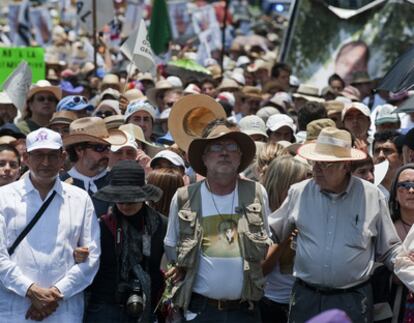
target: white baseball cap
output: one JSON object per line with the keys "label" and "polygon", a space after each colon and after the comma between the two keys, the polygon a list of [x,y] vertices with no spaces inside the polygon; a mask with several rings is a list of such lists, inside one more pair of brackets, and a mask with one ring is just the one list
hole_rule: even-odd
{"label": "white baseball cap", "polygon": [[254,115],[250,115],[242,118],[239,123],[240,129],[240,131],[248,135],[261,135],[267,138],[268,138],[268,136],[266,132],[266,127],[265,122],[258,116]]}
{"label": "white baseball cap", "polygon": [[169,161],[174,165],[180,167],[186,168],[185,165],[184,161],[182,157],[176,153],[170,150],[163,150],[159,152],[152,158],[150,165],[152,167],[154,167],[156,159],[161,159],[161,158],[165,159]]}
{"label": "white baseball cap", "polygon": [[274,114],[269,117],[266,123],[266,128],[273,132],[277,130],[284,126],[286,126],[292,129],[293,133],[297,132],[296,131],[296,126],[293,119],[292,118],[285,114]]}
{"label": "white baseball cap", "polygon": [[56,132],[47,128],[41,128],[29,133],[26,138],[26,148],[28,153],[34,150],[41,149],[52,149],[54,150],[61,149],[63,145],[62,139],[59,133]]}
{"label": "white baseball cap", "polygon": [[343,110],[342,111],[342,121],[344,120],[345,116],[349,111],[354,109],[360,111],[362,114],[368,118],[370,118],[370,109],[364,104],[360,102],[353,102],[351,103],[345,103],[345,106]]}

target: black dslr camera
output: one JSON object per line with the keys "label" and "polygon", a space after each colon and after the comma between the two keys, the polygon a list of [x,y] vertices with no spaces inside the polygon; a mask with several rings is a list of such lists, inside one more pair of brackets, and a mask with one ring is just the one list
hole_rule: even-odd
{"label": "black dslr camera", "polygon": [[117,289],[116,298],[118,303],[125,306],[126,311],[129,316],[135,318],[141,318],[146,308],[147,300],[140,278],[144,278],[141,274],[141,270],[135,267],[140,265],[136,265],[131,270],[132,274],[128,282],[123,281],[118,284]]}

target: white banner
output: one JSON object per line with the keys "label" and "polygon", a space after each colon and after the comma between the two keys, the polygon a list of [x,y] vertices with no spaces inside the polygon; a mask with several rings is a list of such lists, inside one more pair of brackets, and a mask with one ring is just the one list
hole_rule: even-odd
{"label": "white banner", "polygon": [[22,112],[26,104],[26,98],[31,86],[32,82],[32,73],[30,67],[26,61],[22,61],[18,66],[3,84],[3,89],[7,94],[10,98],[14,105]]}
{"label": "white banner", "polygon": [[[96,26],[98,31],[102,29],[104,25],[113,19],[115,15],[115,10],[112,1],[108,0],[96,0]],[[93,0],[77,0],[76,4],[77,8],[77,13],[80,21],[83,28],[90,33],[92,33],[93,27]]]}

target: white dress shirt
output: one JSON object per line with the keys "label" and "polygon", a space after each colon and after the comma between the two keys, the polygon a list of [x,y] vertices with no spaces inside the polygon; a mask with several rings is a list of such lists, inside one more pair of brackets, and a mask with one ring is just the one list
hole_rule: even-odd
{"label": "white dress shirt", "polygon": [[270,215],[269,224],[274,231],[277,241],[282,241],[288,236],[292,228],[296,227],[298,231],[295,261],[293,275],[308,283],[325,287],[340,288],[347,288],[365,281],[370,277],[375,261],[383,262],[392,270],[394,259],[399,249],[400,241],[390,217],[385,197],[373,184],[352,176],[346,190],[341,194],[332,194],[321,192],[320,188],[312,178],[293,185],[289,191],[288,196],[280,208]]}
{"label": "white dress shirt", "polygon": [[[86,192],[77,187],[64,183],[57,179],[53,188],[45,199],[46,200],[55,189],[56,194],[49,206],[32,229],[15,250],[12,256],[8,255],[7,248],[11,246],[18,236],[34,216],[44,202],[30,180],[30,176],[25,176],[23,179],[0,188],[0,322],[27,322],[25,315],[30,305],[30,301],[26,296],[28,288],[34,283],[45,288],[56,286],[63,295],[63,300],[59,302],[57,311],[41,322],[81,322],[83,314],[83,291],[92,281],[98,269],[100,252],[100,235],[99,226],[91,199]],[[73,250],[79,246],[89,247],[89,256],[85,262],[78,264],[74,263]]]}

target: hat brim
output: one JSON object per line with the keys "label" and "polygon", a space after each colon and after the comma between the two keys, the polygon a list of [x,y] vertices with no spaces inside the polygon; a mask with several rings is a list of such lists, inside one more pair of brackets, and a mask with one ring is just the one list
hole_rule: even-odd
{"label": "hat brim", "polygon": [[[185,96],[177,102],[172,107],[168,121],[168,128],[176,144],[182,149],[187,152],[189,148],[190,144],[193,140],[201,137],[201,133],[209,122],[215,119],[226,119],[226,114],[223,107],[211,97],[203,94],[198,94],[196,95],[191,95]],[[208,110],[214,118],[212,119],[208,119],[206,113],[202,116],[198,116],[197,121],[199,127],[203,129],[198,129],[199,134],[189,133],[186,125],[184,125],[184,118],[193,110],[198,109],[199,108],[203,108]]]}
{"label": "hat brim", "polygon": [[147,201],[151,201],[155,202],[159,201],[163,194],[161,189],[151,184],[148,184],[141,187],[139,186],[120,186],[108,185],[102,188],[94,194],[94,197],[100,200],[108,202],[121,203],[138,203]]}
{"label": "hat brim", "polygon": [[36,93],[41,92],[50,92],[56,97],[58,101],[61,100],[62,96],[62,92],[60,88],[56,86],[37,86],[39,87],[34,87],[34,88],[30,90],[27,99],[28,102]]}
{"label": "hat brim", "polygon": [[294,96],[292,97],[297,98],[302,98],[309,101],[313,101],[321,103],[325,102],[325,99],[316,97],[314,96],[306,95],[298,93],[296,93],[292,95]]}
{"label": "hat brim", "polygon": [[158,92],[173,89],[172,85],[171,87],[159,88],[154,87],[147,90],[146,92],[146,96],[147,98],[150,102],[152,104],[155,106],[158,106],[158,104],[156,100],[156,95],[157,97]]}
{"label": "hat brim", "polygon": [[256,146],[253,140],[246,134],[239,131],[232,131],[220,136],[213,138],[204,138],[194,139],[191,143],[188,150],[188,155],[189,161],[193,169],[199,174],[205,177],[207,174],[207,170],[202,159],[206,147],[209,143],[218,139],[232,139],[236,141],[241,151],[241,159],[238,171],[240,173],[246,169],[250,165],[253,160],[255,156],[256,150]]}
{"label": "hat brim", "polygon": [[75,144],[85,142],[90,142],[99,144],[110,145],[123,145],[127,141],[127,137],[121,130],[115,129],[108,130],[109,136],[105,138],[102,138],[87,134],[81,133],[70,134],[63,139],[63,143],[65,147]]}
{"label": "hat brim", "polygon": [[302,145],[297,151],[297,154],[302,157],[308,160],[327,162],[351,161],[362,160],[368,156],[362,151],[357,149],[351,148],[350,152],[350,156],[340,157],[341,156],[336,156],[332,154],[322,154],[315,151],[317,143],[311,143]]}

